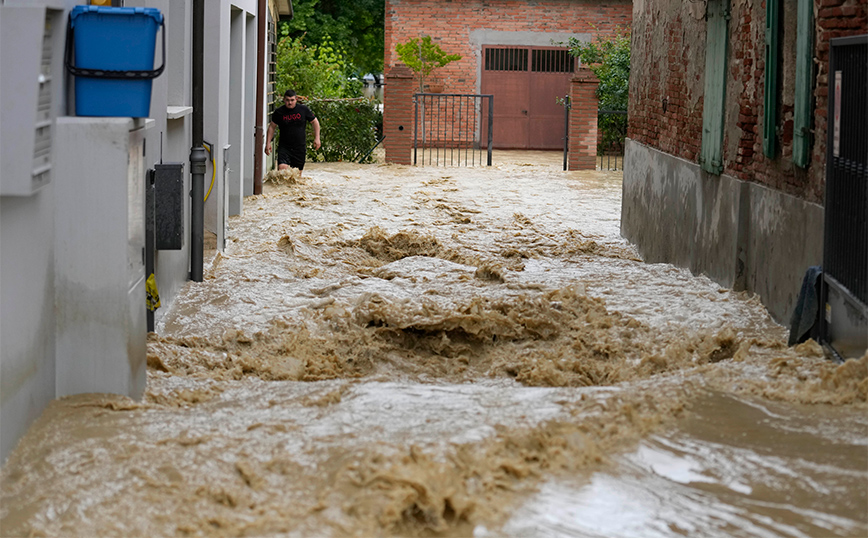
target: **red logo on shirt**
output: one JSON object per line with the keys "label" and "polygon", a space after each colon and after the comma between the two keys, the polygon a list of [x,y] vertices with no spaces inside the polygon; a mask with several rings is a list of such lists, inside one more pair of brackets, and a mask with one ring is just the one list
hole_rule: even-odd
{"label": "red logo on shirt", "polygon": [[302,118],[301,114],[299,113],[295,113],[297,114],[284,115],[283,118],[284,121],[290,121],[301,120]]}

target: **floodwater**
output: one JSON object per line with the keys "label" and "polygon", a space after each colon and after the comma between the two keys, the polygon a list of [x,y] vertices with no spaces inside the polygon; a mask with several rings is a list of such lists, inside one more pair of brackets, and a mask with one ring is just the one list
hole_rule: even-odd
{"label": "floodwater", "polygon": [[142,403],[111,395],[85,395],[55,400],[24,438],[2,468],[1,536],[123,537],[140,536],[262,537],[357,536],[594,537],[868,537],[868,356],[840,366],[826,360],[814,342],[787,349],[785,328],[772,321],[758,300],[667,264],[646,264],[619,234],[621,175],[617,172],[562,172],[559,153],[496,153],[493,168],[417,168],[394,165],[310,164],[304,178],[266,184],[265,194],[245,199],[244,216],[230,218],[227,248],[207,266],[204,283],[188,283],[149,339],[147,394]]}

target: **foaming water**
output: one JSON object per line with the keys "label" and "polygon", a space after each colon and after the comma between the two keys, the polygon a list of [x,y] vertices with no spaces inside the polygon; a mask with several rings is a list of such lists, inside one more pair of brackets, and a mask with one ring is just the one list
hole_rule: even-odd
{"label": "foaming water", "polygon": [[111,395],[80,395],[54,401],[4,464],[0,520],[4,536],[625,536],[866,536],[868,357],[837,367],[811,342],[787,349],[785,329],[773,321],[756,297],[722,288],[707,278],[666,264],[646,264],[619,234],[621,175],[613,172],[562,172],[558,154],[501,154],[493,168],[448,169],[313,162],[303,176],[274,177],[262,195],[245,198],[244,215],[230,218],[227,248],[207,264],[204,283],[188,283],[148,340],[148,390],[142,403]]}

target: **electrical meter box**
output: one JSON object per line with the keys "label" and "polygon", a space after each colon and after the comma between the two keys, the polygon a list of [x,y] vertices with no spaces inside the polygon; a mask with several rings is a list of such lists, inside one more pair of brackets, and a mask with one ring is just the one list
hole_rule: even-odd
{"label": "electrical meter box", "polygon": [[61,90],[63,50],[65,23],[62,10],[40,5],[24,5],[8,2],[0,6],[0,70],[3,74],[0,80],[0,123],[3,127],[0,137],[0,196],[31,196],[51,180],[54,127]]}

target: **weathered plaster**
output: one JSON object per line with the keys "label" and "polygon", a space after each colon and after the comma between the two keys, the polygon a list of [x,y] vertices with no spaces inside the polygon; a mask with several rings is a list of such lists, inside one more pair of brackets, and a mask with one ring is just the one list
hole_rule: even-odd
{"label": "weathered plaster", "polygon": [[698,274],[705,274],[723,286],[740,288],[758,294],[776,321],[786,325],[796,301],[802,278],[807,267],[821,264],[823,239],[823,207],[757,184],[742,181],[727,175],[715,176],[703,172],[698,165],[628,139],[625,156],[621,226],[622,235],[636,245],[646,262],[664,262],[687,268]]}

